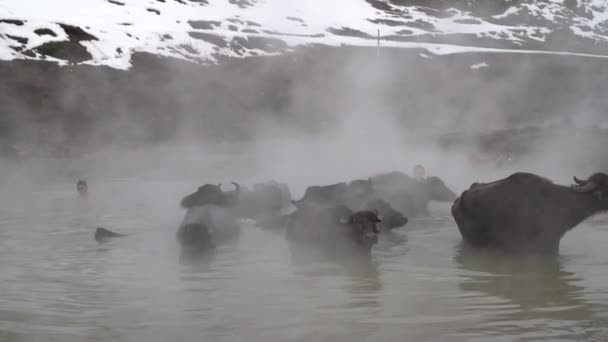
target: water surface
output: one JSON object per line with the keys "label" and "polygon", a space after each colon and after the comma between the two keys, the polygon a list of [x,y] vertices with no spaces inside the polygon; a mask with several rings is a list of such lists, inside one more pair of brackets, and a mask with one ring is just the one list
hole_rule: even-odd
{"label": "water surface", "polygon": [[[401,341],[603,341],[608,339],[608,252],[608,224],[601,220],[589,221],[565,236],[559,257],[541,260],[502,258],[471,253],[461,247],[460,236],[446,206],[437,208],[434,219],[411,221],[406,227],[384,236],[373,251],[372,258],[334,261],[302,256],[291,249],[281,234],[263,231],[244,221],[240,240],[195,263],[180,262],[174,233],[185,212],[177,206],[180,197],[192,190],[191,182],[128,177],[99,179],[91,185],[91,197],[82,200],[76,196],[74,184],[62,180],[19,186],[4,183],[0,204],[0,341]],[[93,240],[93,231],[98,225],[130,235],[101,245]]]}

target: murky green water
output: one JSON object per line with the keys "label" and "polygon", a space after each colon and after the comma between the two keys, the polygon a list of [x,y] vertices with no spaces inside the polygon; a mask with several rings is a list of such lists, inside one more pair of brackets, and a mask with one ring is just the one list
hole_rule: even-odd
{"label": "murky green water", "polygon": [[[281,235],[260,230],[245,223],[242,237],[236,244],[221,247],[213,256],[195,263],[180,263],[174,233],[184,213],[177,205],[179,199],[193,188],[186,182],[109,178],[91,183],[91,196],[84,200],[76,197],[74,184],[60,181],[4,187],[0,199],[0,341],[359,341],[604,341],[608,338],[608,224],[600,221],[586,223],[566,235],[559,258],[540,260],[508,259],[472,254],[461,248],[459,234],[445,206],[437,210],[445,218],[414,221],[382,239],[374,249],[372,259],[335,262],[305,258],[293,253]],[[93,239],[93,231],[98,225],[131,235],[99,246]]]}

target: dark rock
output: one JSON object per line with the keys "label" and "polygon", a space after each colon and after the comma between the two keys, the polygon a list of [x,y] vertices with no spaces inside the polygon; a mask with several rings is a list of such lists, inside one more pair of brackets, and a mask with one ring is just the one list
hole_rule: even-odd
{"label": "dark rock", "polygon": [[390,26],[404,26],[407,24],[403,21],[394,20],[388,19],[368,19],[368,21],[372,22],[372,23],[385,25]]}
{"label": "dark rock", "polygon": [[19,42],[19,43],[24,45],[28,43],[28,38],[27,38],[6,34],[6,37],[15,41]]}
{"label": "dark rock", "polygon": [[232,41],[243,47],[249,49],[259,49],[269,53],[282,51],[283,49],[287,48],[287,44],[283,41],[278,39],[261,37],[235,37]]}
{"label": "dark rock", "polygon": [[285,18],[292,21],[298,21],[296,22],[304,23],[304,20],[300,18],[288,16],[288,17]]}
{"label": "dark rock", "polygon": [[255,5],[255,1],[253,0],[229,0],[229,3],[235,5],[236,5],[241,8],[247,8]]}
{"label": "dark rock", "polygon": [[75,63],[83,62],[92,58],[92,55],[88,52],[86,48],[77,42],[71,41],[63,41],[59,42],[49,42],[32,49],[43,55],[51,56],[60,59],[66,60]]}
{"label": "dark rock", "polygon": [[49,35],[50,36],[55,37],[57,36],[55,32],[47,28],[40,28],[42,29],[38,29],[34,30],[34,34],[35,33],[39,36]]}
{"label": "dark rock", "polygon": [[406,25],[407,26],[421,29],[427,31],[434,31],[435,29],[434,25],[431,24],[431,23],[418,19],[418,20],[411,22],[407,22]]}
{"label": "dark rock", "polygon": [[479,24],[483,23],[479,20],[475,19],[455,19],[454,21],[455,23],[466,24]]}
{"label": "dark rock", "polygon": [[228,43],[221,36],[214,34],[198,32],[188,32],[189,36],[193,38],[202,40],[215,45],[223,48],[228,46]]}
{"label": "dark rock", "polygon": [[192,21],[192,20],[187,23],[194,29],[198,29],[211,30],[221,25],[221,21],[212,21],[198,20]]}
{"label": "dark rock", "polygon": [[99,39],[83,30],[79,27],[74,26],[60,23],[59,25],[65,32],[68,36],[70,41],[74,42],[83,41],[96,41]]}
{"label": "dark rock", "polygon": [[0,23],[12,24],[13,25],[19,26],[23,26],[25,22],[26,21],[21,20],[11,19],[0,19]]}
{"label": "dark rock", "polygon": [[333,34],[341,36],[345,36],[356,37],[360,38],[371,39],[376,38],[369,34],[355,29],[352,29],[347,27],[343,27],[338,29],[336,28],[331,28],[327,29],[327,31]]}
{"label": "dark rock", "polygon": [[393,11],[393,8],[385,2],[384,1],[376,0],[366,0],[371,6],[379,10],[384,11]]}
{"label": "dark rock", "polygon": [[410,35],[414,33],[413,31],[405,29],[399,31],[397,31],[396,34],[401,35]]}

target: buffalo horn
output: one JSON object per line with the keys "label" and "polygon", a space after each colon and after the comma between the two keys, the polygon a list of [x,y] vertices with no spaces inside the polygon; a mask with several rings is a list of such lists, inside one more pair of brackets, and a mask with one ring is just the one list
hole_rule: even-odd
{"label": "buffalo horn", "polygon": [[573,178],[575,182],[579,185],[581,185],[581,186],[586,184],[587,182],[588,181],[578,179],[575,175]]}
{"label": "buffalo horn", "polygon": [[590,192],[596,189],[597,188],[597,184],[594,182],[589,182],[581,186],[575,186],[574,189],[579,192]]}

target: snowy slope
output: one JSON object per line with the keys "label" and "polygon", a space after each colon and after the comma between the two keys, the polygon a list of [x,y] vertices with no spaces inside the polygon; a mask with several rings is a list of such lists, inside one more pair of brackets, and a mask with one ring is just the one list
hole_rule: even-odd
{"label": "snowy slope", "polygon": [[494,1],[472,0],[460,2],[445,0],[176,0],[0,0],[0,60],[43,59],[65,63],[70,62],[109,66],[122,69],[129,69],[132,52],[143,52],[204,63],[213,63],[224,57],[242,57],[282,53],[298,46],[309,44],[375,46],[379,30],[382,46],[426,48],[434,54],[454,53],[474,50],[580,54],[602,57],[608,54],[608,2],[604,0],[572,0],[532,1],[504,0]]}

